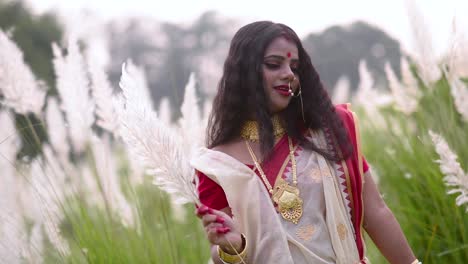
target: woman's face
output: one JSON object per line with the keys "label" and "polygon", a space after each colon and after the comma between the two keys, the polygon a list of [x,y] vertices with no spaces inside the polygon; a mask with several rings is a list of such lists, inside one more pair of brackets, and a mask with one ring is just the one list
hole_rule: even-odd
{"label": "woman's face", "polygon": [[262,68],[263,76],[264,90],[268,101],[270,113],[277,113],[287,107],[292,97],[291,96],[289,91],[289,85],[291,85],[291,89],[295,92],[298,85],[298,76],[297,72],[299,65],[298,49],[294,42],[290,41],[282,37],[280,37],[275,39],[267,46],[263,60]]}

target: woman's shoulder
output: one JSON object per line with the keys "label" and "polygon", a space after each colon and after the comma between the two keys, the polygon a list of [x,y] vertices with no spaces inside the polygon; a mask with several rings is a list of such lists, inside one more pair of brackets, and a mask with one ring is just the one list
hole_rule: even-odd
{"label": "woman's shoulder", "polygon": [[211,149],[215,151],[224,152],[222,153],[228,154],[234,152],[238,149],[241,142],[242,141],[236,140],[231,140],[231,141],[218,145],[217,145],[212,148]]}
{"label": "woman's shoulder", "polygon": [[351,104],[349,103],[345,103],[347,104],[339,104],[335,105],[335,111],[339,117],[347,127],[354,127],[354,121],[355,123],[353,111],[351,109]]}
{"label": "woman's shoulder", "polygon": [[352,117],[351,104],[349,103],[346,103],[342,104],[337,104],[334,106],[335,108],[336,113],[340,116],[340,118]]}
{"label": "woman's shoulder", "polygon": [[246,149],[245,141],[241,139],[235,139],[225,143],[216,146],[212,148],[212,150],[221,152],[230,156],[245,164],[250,164],[251,162],[251,158]]}

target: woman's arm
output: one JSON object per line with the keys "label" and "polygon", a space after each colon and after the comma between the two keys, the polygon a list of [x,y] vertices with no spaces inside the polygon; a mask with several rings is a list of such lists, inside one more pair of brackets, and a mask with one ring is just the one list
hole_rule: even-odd
{"label": "woman's arm", "polygon": [[377,187],[372,178],[370,171],[365,173],[365,181],[363,189],[364,217],[364,228],[380,251],[391,264],[411,264],[416,259],[403,233],[399,224],[391,211],[384,202],[379,192]]}

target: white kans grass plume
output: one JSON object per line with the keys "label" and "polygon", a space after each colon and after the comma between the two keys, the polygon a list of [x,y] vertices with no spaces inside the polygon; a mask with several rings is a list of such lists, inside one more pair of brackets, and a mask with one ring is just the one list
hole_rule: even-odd
{"label": "white kans grass plume", "polygon": [[418,81],[413,74],[410,65],[408,61],[405,57],[401,57],[400,62],[402,81],[402,83],[406,90],[407,94],[413,97],[419,97],[421,96],[421,92],[419,88],[419,84]]}
{"label": "white kans grass plume", "polygon": [[19,114],[33,113],[40,116],[46,94],[46,87],[44,82],[37,80],[29,67],[24,61],[22,52],[12,40],[0,29],[0,93],[4,97],[0,103],[12,109]]}
{"label": "white kans grass plume", "polygon": [[[464,36],[456,32],[455,28],[452,36],[451,47],[448,52],[445,62],[444,72],[448,80],[450,87],[450,91],[452,96],[454,100],[454,104],[456,109],[460,114],[465,122],[468,122],[468,86],[460,78],[466,73],[465,77],[468,77],[468,60],[466,57],[468,50],[468,42]],[[466,60],[466,64],[463,64],[463,60]]]}
{"label": "white kans grass plume", "polygon": [[[134,82],[132,90],[124,91],[124,94],[127,99],[130,98],[135,101],[139,101],[142,107],[150,109],[154,109],[149,87],[147,81],[146,74],[143,68],[137,66],[130,60],[122,65],[122,72],[128,72],[132,77],[131,81]],[[127,79],[122,75],[120,82],[121,84],[126,85]]]}
{"label": "white kans grass plume", "polygon": [[[187,84],[186,84],[183,102],[181,106],[181,111],[182,115],[179,121],[179,125],[178,129],[182,140],[182,144],[186,146],[186,152],[185,156],[190,157],[195,154],[196,149],[202,145],[204,137],[203,138],[204,127],[201,115],[201,110],[198,103],[198,98],[196,94],[196,78],[194,73],[191,73]],[[181,203],[174,202],[178,199],[172,195],[171,206],[176,220],[180,222],[184,222],[186,212]]]}
{"label": "white kans grass plume", "polygon": [[[432,140],[436,151],[439,155],[440,159],[435,162],[439,163],[441,172],[445,175],[443,179],[446,185],[449,189],[447,193],[451,194],[460,193],[456,199],[457,206],[461,206],[464,204],[468,204],[468,174],[464,172],[460,164],[457,160],[457,156],[450,148],[445,139],[441,136],[437,134],[432,131],[429,131]],[[466,210],[468,211],[468,206]]]}
{"label": "white kans grass plume", "polygon": [[17,153],[20,142],[20,138],[19,138],[15,128],[15,122],[13,116],[8,112],[0,110],[0,123],[1,127],[0,132],[0,154],[1,152],[0,160],[14,161],[16,153]]}
{"label": "white kans grass plume", "polygon": [[454,104],[456,109],[462,117],[462,119],[466,122],[468,122],[468,87],[461,79],[454,76],[449,79],[450,89],[451,94],[454,100]]}
{"label": "white kans grass plume", "polygon": [[444,63],[451,74],[464,77],[468,77],[468,57],[466,56],[468,53],[468,38],[465,32],[460,32],[458,22],[454,17],[452,25],[452,31],[449,43],[448,51],[444,59]]}
{"label": "white kans grass plume", "polygon": [[424,17],[420,10],[418,8],[415,0],[406,0],[405,2],[413,38],[414,50],[416,54],[416,62],[422,79],[428,86],[441,78],[441,71],[438,66],[436,56],[432,44],[432,38]]}
{"label": "white kans grass plume", "polygon": [[31,227],[31,232],[28,243],[28,247],[23,249],[21,255],[23,259],[23,263],[34,264],[42,264],[44,261],[43,255],[45,246],[43,242],[44,238],[43,234],[43,230],[41,226],[36,224]]}
{"label": "white kans grass plume", "polygon": [[57,78],[57,89],[62,102],[61,107],[65,113],[70,137],[74,151],[79,152],[83,151],[90,138],[91,128],[94,121],[94,105],[90,98],[90,94],[89,82],[83,58],[80,52],[76,39],[70,37],[67,49],[68,53],[65,57],[57,45],[53,44],[53,48],[54,58],[53,62],[55,71]]}
{"label": "white kans grass plume", "polygon": [[57,153],[59,157],[67,158],[70,150],[69,144],[67,138],[67,132],[64,117],[60,109],[56,98],[49,97],[47,101],[46,118],[47,129],[51,146]]}
{"label": "white kans grass plume", "polygon": [[418,104],[418,98],[414,95],[409,94],[411,87],[407,87],[402,85],[396,76],[390,64],[387,62],[385,65],[385,70],[386,76],[389,82],[389,86],[392,93],[395,104],[397,109],[407,115],[415,112],[417,108]]}
{"label": "white kans grass plume", "polygon": [[336,104],[340,104],[344,103],[349,102],[350,94],[350,83],[349,79],[345,76],[341,76],[337,81],[333,90],[332,101]]}
{"label": "white kans grass plume", "polygon": [[106,135],[103,139],[93,136],[91,147],[93,152],[93,156],[96,166],[96,171],[98,180],[102,189],[102,194],[104,199],[110,207],[111,210],[119,216],[125,226],[131,227],[135,225],[134,211],[136,211],[126,199],[121,189],[121,186],[117,169],[117,164],[114,158],[114,152],[110,145],[109,139]]}
{"label": "white kans grass plume", "polygon": [[62,237],[60,229],[60,224],[64,218],[61,209],[61,204],[64,200],[64,196],[61,189],[65,185],[59,183],[56,178],[50,176],[55,174],[54,169],[50,167],[51,159],[46,161],[37,159],[32,161],[29,181],[31,185],[35,203],[34,204],[37,208],[41,208],[41,212],[38,218],[34,219],[37,223],[42,225],[49,241],[62,256],[66,256],[70,253],[70,249],[66,240]]}
{"label": "white kans grass plume", "polygon": [[187,146],[184,146],[181,139],[176,131],[172,131],[170,128],[157,118],[156,112],[147,104],[141,102],[139,96],[133,96],[132,92],[139,90],[141,83],[127,71],[124,66],[120,83],[125,99],[123,107],[117,108],[120,124],[120,134],[126,145],[131,158],[138,160],[148,169],[148,173],[154,177],[153,183],[177,198],[176,202],[182,203],[193,202],[198,202],[195,186],[192,182],[193,180],[194,172],[189,163],[189,158],[186,153]]}
{"label": "white kans grass plume", "polygon": [[201,134],[202,132],[202,139],[204,143],[206,140],[206,130],[209,122],[209,118],[211,113],[213,104],[213,100],[209,98],[206,98],[204,103],[203,106],[202,115],[202,119],[201,123],[202,129]]}
{"label": "white kans grass plume", "polygon": [[98,55],[108,50],[100,46],[105,44],[99,44],[91,40],[89,48],[88,47],[87,59],[88,67],[91,80],[91,89],[96,108],[95,107],[95,112],[97,119],[96,121],[97,125],[111,133],[115,132],[118,124],[116,112],[111,99],[113,95],[113,90],[104,69],[105,61],[100,61]]}
{"label": "white kans grass plume", "polygon": [[14,123],[11,116],[6,112],[0,111],[0,124],[2,128],[0,131],[0,168],[2,168],[0,175],[0,192],[1,196],[0,203],[0,252],[1,260],[7,263],[21,263],[22,252],[27,248],[26,236],[27,232],[24,220],[20,213],[20,205],[18,202],[17,195],[21,189],[18,182],[18,178],[15,172],[15,156],[18,149],[18,138],[15,130]]}
{"label": "white kans grass plume", "polygon": [[353,102],[359,105],[364,109],[366,113],[375,125],[381,128],[385,128],[386,126],[384,119],[381,114],[379,110],[380,107],[385,106],[391,103],[392,99],[389,95],[383,93],[374,88],[374,81],[365,61],[362,59],[359,65],[359,70],[360,82],[356,93],[353,98]]}
{"label": "white kans grass plume", "polygon": [[196,92],[196,83],[195,74],[191,73],[187,84],[185,88],[184,98],[183,102],[181,106],[181,111],[182,115],[179,121],[181,135],[185,145],[190,146],[188,155],[190,156],[194,153],[197,148],[201,146],[202,142],[202,134],[203,130],[201,116],[201,111],[198,102]]}
{"label": "white kans grass plume", "polygon": [[171,118],[172,120],[171,112],[171,108],[169,98],[165,97],[163,97],[160,102],[160,104],[158,110],[158,118],[165,124],[169,126],[171,125]]}

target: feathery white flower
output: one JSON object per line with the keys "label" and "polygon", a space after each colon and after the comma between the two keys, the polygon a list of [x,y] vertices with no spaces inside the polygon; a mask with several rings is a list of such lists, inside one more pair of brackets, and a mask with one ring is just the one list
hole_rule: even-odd
{"label": "feathery white flower", "polygon": [[165,124],[169,126],[171,125],[171,111],[170,102],[168,98],[167,97],[163,97],[161,100],[158,110],[158,118]]}
{"label": "feathery white flower", "polygon": [[2,159],[6,159],[10,161],[14,161],[17,152],[20,144],[20,139],[16,131],[15,126],[14,120],[13,116],[6,112],[0,110],[0,152],[2,155]]}
{"label": "feathery white flower", "polygon": [[[21,264],[22,255],[24,251],[27,246],[27,238],[26,240],[27,232],[23,218],[15,211],[6,211],[10,208],[6,208],[2,207],[2,212],[0,212],[0,253],[1,259],[3,263]],[[2,192],[2,196],[4,195]]]}
{"label": "feathery white flower", "polygon": [[24,61],[22,52],[10,38],[0,29],[0,94],[2,94],[4,98],[0,102],[18,113],[22,114],[33,113],[40,116],[46,94],[46,88],[45,83],[36,79],[30,68]]}
{"label": "feathery white flower", "polygon": [[458,23],[455,17],[452,24],[452,31],[449,43],[448,51],[444,59],[444,63],[450,74],[453,74],[457,76],[468,77],[468,59],[466,54],[468,54],[468,39],[464,32],[461,32],[458,28]]}
{"label": "feathery white flower", "polygon": [[455,107],[462,117],[465,122],[468,122],[468,86],[461,80],[455,76],[450,79],[449,78],[450,90],[451,94],[454,100]]}
{"label": "feathery white flower", "polygon": [[91,145],[93,152],[93,157],[97,166],[96,165],[97,177],[101,185],[104,198],[108,203],[113,211],[117,213],[122,218],[122,223],[126,226],[134,226],[135,222],[134,215],[134,210],[130,203],[126,199],[122,192],[118,174],[117,173],[117,165],[114,159],[114,155],[107,138],[102,140],[95,136],[93,138],[93,144]]}
{"label": "feathery white flower", "polygon": [[[457,160],[457,155],[451,150],[446,141],[443,137],[431,131],[429,131],[432,140],[436,151],[439,155],[440,159],[435,162],[439,163],[441,172],[445,175],[443,179],[447,187],[450,189],[447,193],[449,194],[460,193],[456,199],[456,203],[459,207],[464,204],[468,204],[468,174],[465,173]],[[467,209],[468,212],[468,206]]]}
{"label": "feathery white flower", "polygon": [[24,248],[21,255],[24,261],[29,264],[42,264],[44,261],[43,256],[45,244],[43,243],[44,239],[42,227],[40,224],[34,224],[32,227],[30,237],[28,243],[28,247]]}
{"label": "feathery white flower", "polygon": [[192,183],[194,172],[189,163],[189,159],[186,155],[186,146],[183,145],[181,139],[162,122],[158,119],[156,114],[148,105],[141,102],[137,96],[128,96],[131,92],[142,88],[136,87],[141,84],[123,67],[122,77],[120,84],[126,100],[125,107],[117,108],[120,122],[120,133],[132,158],[140,161],[147,168],[149,173],[154,176],[154,183],[174,197],[176,193],[178,198],[175,202],[196,202],[198,199],[196,193],[195,187]]}
{"label": "feathery white flower", "polygon": [[402,56],[400,62],[401,69],[402,83],[406,90],[406,93],[410,96],[416,98],[420,98],[421,94],[418,81],[414,76],[409,63],[407,59],[406,58]]}
{"label": "feathery white flower", "polygon": [[385,70],[386,76],[389,82],[389,86],[393,96],[397,109],[404,113],[408,115],[416,111],[418,104],[418,99],[411,96],[407,93],[407,89],[411,89],[401,85],[400,81],[399,81],[388,62],[385,65]]}
{"label": "feathery white flower", "polygon": [[[128,162],[129,170],[128,180],[132,186],[136,186],[142,184],[145,178],[145,171],[144,167],[141,162],[131,156],[133,155],[129,153],[125,144],[118,144],[119,147],[123,147],[121,151],[123,152],[125,156],[126,162]],[[121,123],[119,119],[119,113],[123,113],[125,109],[125,99],[123,93],[120,93],[113,96],[112,99],[113,106],[116,112],[117,116],[118,125],[119,127]],[[126,142],[122,139],[121,130],[118,126],[114,134],[117,139],[119,139],[119,143],[122,143]]]}
{"label": "feathery white flower", "polygon": [[213,102],[213,101],[214,100],[206,98],[203,107],[203,111],[201,123],[201,128],[202,130],[200,131],[201,135],[202,142],[205,143],[206,141],[206,130],[208,126],[209,120],[210,115],[211,113]]}
{"label": "feathery white flower", "polygon": [[[468,59],[466,59],[466,52],[468,52],[468,41],[461,34],[456,32],[455,25],[455,20],[451,43],[451,47],[445,61],[446,67],[443,68],[445,74],[450,86],[450,91],[453,98],[456,110],[460,113],[465,122],[468,122],[468,86],[459,78],[466,72],[468,76]],[[466,64],[464,66],[463,60],[466,60]]]}
{"label": "feathery white flower", "polygon": [[345,76],[341,76],[337,81],[333,90],[333,94],[332,96],[334,104],[340,104],[344,103],[349,102],[350,90],[350,83],[349,79]]}
{"label": "feathery white flower", "polygon": [[433,43],[429,29],[426,23],[423,15],[418,8],[414,0],[406,0],[406,7],[410,24],[411,29],[414,43],[414,48],[416,52],[416,58],[417,66],[421,75],[422,80],[428,85],[440,79],[441,73],[436,61],[436,56],[433,49],[432,44]]}
{"label": "feathery white flower", "polygon": [[[119,85],[121,86],[132,87],[126,90],[123,90],[125,98],[132,101],[137,102],[143,107],[149,109],[154,109],[152,101],[149,87],[148,87],[146,75],[144,69],[134,65],[132,61],[128,60],[127,62],[122,65],[122,72],[126,72],[129,74],[127,75],[122,74]],[[133,83],[128,85],[127,82],[130,81],[135,83]],[[126,76],[132,76],[130,80]]]}
{"label": "feathery white flower", "polygon": [[98,54],[105,52],[105,49],[100,47],[101,46],[94,42],[90,42],[89,45],[87,60],[91,79],[91,90],[96,106],[95,112],[97,117],[97,125],[111,133],[115,133],[117,126],[117,118],[113,104],[111,99],[113,94],[113,90],[110,84],[104,69],[105,62],[100,61],[96,58],[99,58]]}
{"label": "feathery white flower", "polygon": [[35,199],[35,206],[41,209],[41,217],[35,220],[41,223],[48,238],[52,244],[63,256],[68,255],[70,251],[69,246],[65,239],[60,235],[60,224],[63,219],[63,215],[61,211],[61,204],[64,200],[65,195],[62,188],[64,188],[64,184],[59,181],[56,176],[58,173],[57,169],[50,166],[53,162],[49,157],[46,162],[39,160],[34,160],[31,165],[31,171],[29,179]]}
{"label": "feathery white flower", "polygon": [[90,137],[91,127],[94,121],[94,105],[90,98],[89,91],[90,93],[89,83],[83,58],[80,52],[76,39],[70,37],[67,49],[68,53],[65,57],[58,46],[53,43],[54,61],[53,59],[54,67],[57,77],[57,89],[62,102],[61,107],[65,113],[71,142],[76,152],[82,152]]}
{"label": "feathery white flower", "polygon": [[365,111],[374,124],[381,128],[387,127],[380,113],[379,107],[387,105],[391,102],[392,98],[388,95],[384,94],[373,87],[374,83],[373,77],[368,69],[365,61],[362,59],[359,65],[359,69],[360,83],[357,91],[353,98],[354,102],[362,107]]}
{"label": "feathery white flower", "polygon": [[68,141],[67,140],[67,133],[64,118],[58,104],[57,99],[50,97],[47,104],[46,114],[47,130],[49,134],[49,138],[51,145],[58,155],[68,157],[69,150],[70,150]]}
{"label": "feathery white flower", "polygon": [[182,115],[179,121],[180,128],[183,142],[185,146],[190,146],[188,154],[189,158],[194,152],[202,143],[202,133],[203,129],[202,126],[200,108],[197,101],[196,88],[195,90],[196,85],[195,74],[191,73],[187,84],[185,88],[184,98],[183,102],[181,106],[181,111]]}
{"label": "feathery white flower", "polygon": [[0,255],[2,260],[6,263],[20,263],[22,250],[28,246],[25,239],[27,232],[26,227],[20,212],[20,205],[18,202],[17,195],[21,189],[18,182],[19,177],[15,173],[15,158],[18,147],[18,138],[12,117],[6,112],[0,111],[0,167],[2,171],[0,174],[0,192],[1,196],[0,203]]}

